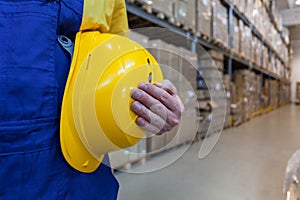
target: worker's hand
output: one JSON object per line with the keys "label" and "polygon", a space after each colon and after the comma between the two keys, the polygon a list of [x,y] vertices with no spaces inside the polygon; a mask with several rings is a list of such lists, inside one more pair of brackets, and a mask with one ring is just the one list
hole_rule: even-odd
{"label": "worker's hand", "polygon": [[136,122],[140,127],[149,132],[160,135],[167,131],[171,131],[174,127],[180,123],[181,116],[183,111],[184,111],[184,107],[177,93],[175,86],[168,80],[164,80],[161,82],[153,84],[147,83],[141,83],[138,88],[132,91],[131,95],[134,100],[131,106],[132,111],[138,115]]}

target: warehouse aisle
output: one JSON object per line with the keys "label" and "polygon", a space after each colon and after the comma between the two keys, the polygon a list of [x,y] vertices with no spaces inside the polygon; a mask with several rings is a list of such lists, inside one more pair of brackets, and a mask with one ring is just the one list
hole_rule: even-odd
{"label": "warehouse aisle", "polygon": [[[119,200],[210,200],[283,200],[282,193],[283,179],[286,165],[289,158],[300,146],[300,107],[291,106],[287,106],[263,116],[257,118],[236,128],[225,130],[222,134],[218,143],[210,155],[203,160],[199,160],[197,156],[200,147],[200,143],[195,144],[178,160],[170,166],[162,170],[150,173],[140,175],[121,173],[117,175],[120,185]],[[167,153],[148,162],[148,164],[154,164],[169,156]]]}

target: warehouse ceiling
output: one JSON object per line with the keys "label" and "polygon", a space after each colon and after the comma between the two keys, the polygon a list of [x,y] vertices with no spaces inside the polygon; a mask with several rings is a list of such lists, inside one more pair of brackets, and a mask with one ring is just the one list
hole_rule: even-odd
{"label": "warehouse ceiling", "polygon": [[[282,17],[282,19],[283,25],[288,27],[290,32],[290,37],[291,41],[300,40],[300,6],[295,3],[297,0],[275,0],[276,6],[279,10]],[[300,4],[300,0],[297,1],[299,1]]]}

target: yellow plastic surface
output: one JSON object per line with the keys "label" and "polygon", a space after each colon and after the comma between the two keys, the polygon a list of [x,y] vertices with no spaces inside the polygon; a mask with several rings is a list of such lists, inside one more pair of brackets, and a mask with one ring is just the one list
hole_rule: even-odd
{"label": "yellow plastic surface", "polygon": [[154,58],[140,45],[124,37],[118,35],[104,34],[97,32],[85,32],[83,33],[78,33],[76,37],[74,55],[65,91],[62,108],[61,123],[61,142],[63,154],[70,165],[76,169],[83,172],[91,172],[97,169],[103,158],[103,154],[116,150],[134,145],[145,135],[144,131],[137,126],[135,122],[136,116],[130,109],[130,105],[132,101],[130,94],[131,90],[137,87],[140,82],[149,82],[149,76],[151,73],[152,82],[162,81],[163,77],[160,69]]}

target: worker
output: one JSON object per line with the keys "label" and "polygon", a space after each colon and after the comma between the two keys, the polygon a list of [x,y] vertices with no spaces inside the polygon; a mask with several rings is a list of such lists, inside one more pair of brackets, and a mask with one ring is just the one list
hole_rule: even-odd
{"label": "worker", "polygon": [[[62,99],[71,61],[70,57],[57,41],[58,35],[64,35],[74,39],[75,34],[81,29],[93,28],[102,32],[119,33],[127,30],[126,8],[123,0],[25,0],[21,1],[7,0],[0,0],[0,116],[0,199],[86,199],[95,199],[112,200],[117,198],[118,188],[118,183],[114,177],[109,166],[101,164],[97,170],[91,173],[82,173],[72,168],[65,160],[61,151],[59,136],[59,125]],[[166,80],[155,84],[141,83],[131,94],[134,101],[130,107],[138,116],[136,122],[140,127],[147,131],[160,134],[170,130],[179,123],[183,107],[174,87],[170,81]],[[98,23],[90,23],[89,11],[84,7],[90,3],[95,8],[99,7],[96,18]],[[110,163],[107,154],[102,163]]]}

